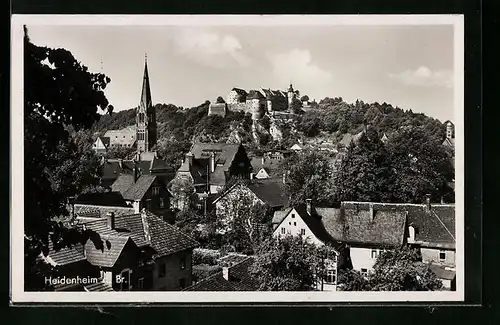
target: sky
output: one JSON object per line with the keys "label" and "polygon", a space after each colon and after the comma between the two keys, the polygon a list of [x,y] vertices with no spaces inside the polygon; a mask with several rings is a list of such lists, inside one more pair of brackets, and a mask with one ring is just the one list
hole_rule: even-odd
{"label": "sky", "polygon": [[453,25],[327,26],[275,26],[265,25],[240,26],[214,25],[192,26],[53,26],[27,25],[32,43],[57,48],[61,47],[71,51],[77,60],[94,72],[103,72],[112,79],[104,92],[116,111],[133,108],[139,105],[146,52],[153,103],[170,103],[178,106],[192,107],[221,96],[225,99],[231,88],[255,89],[266,88],[286,90],[291,82],[300,93],[318,101],[325,97],[341,97],[349,103],[359,99],[365,102],[386,102],[398,107],[424,113],[442,121],[453,120]]}

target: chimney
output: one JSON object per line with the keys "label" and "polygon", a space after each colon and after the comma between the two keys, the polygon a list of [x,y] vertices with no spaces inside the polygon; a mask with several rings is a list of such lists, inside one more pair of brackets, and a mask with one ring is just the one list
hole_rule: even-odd
{"label": "chimney", "polygon": [[263,155],[262,157],[261,162],[264,166],[265,161],[265,157]]}
{"label": "chimney", "polygon": [[415,229],[411,224],[408,229],[409,231],[408,243],[414,243],[415,239]]}
{"label": "chimney", "polygon": [[283,184],[286,184],[286,173],[283,173],[282,180]]}
{"label": "chimney", "polygon": [[374,214],[373,205],[371,202],[369,205],[369,214],[370,222],[373,222],[374,218]]}
{"label": "chimney", "polygon": [[144,233],[146,241],[150,242],[151,238],[149,228],[149,224],[147,221],[147,216],[144,208],[141,212],[141,220],[143,225]]}
{"label": "chimney", "polygon": [[121,171],[123,168],[123,159],[120,159],[119,162],[119,166]]}
{"label": "chimney", "polygon": [[426,196],[425,207],[427,212],[430,212],[431,208],[431,196],[430,194],[426,194]]}
{"label": "chimney", "polygon": [[229,266],[223,266],[222,270],[224,279],[228,281],[229,281]]}
{"label": "chimney", "polygon": [[111,212],[107,214],[107,228],[111,230],[114,230],[115,228],[115,216],[114,212]]}
{"label": "chimney", "polygon": [[306,210],[309,215],[312,215],[312,199],[306,199]]}
{"label": "chimney", "polygon": [[210,172],[213,173],[215,169],[215,155],[212,151],[210,154],[209,163],[210,168]]}
{"label": "chimney", "polygon": [[189,166],[191,166],[193,162],[193,157],[194,155],[190,152],[189,152],[186,154],[186,158],[189,164]]}
{"label": "chimney", "polygon": [[254,173],[250,173],[250,180],[253,180],[254,178]]}

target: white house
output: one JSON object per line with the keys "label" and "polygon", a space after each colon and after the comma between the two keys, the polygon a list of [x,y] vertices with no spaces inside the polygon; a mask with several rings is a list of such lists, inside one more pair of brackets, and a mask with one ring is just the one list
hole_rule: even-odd
{"label": "white house", "polygon": [[[307,241],[315,245],[320,246],[327,244],[331,244],[335,247],[339,246],[327,232],[322,222],[322,218],[313,206],[311,200],[307,200],[306,204],[275,212],[272,221],[274,230],[272,235],[276,238],[282,238],[286,236],[301,236]],[[339,251],[335,250],[335,256],[329,256],[326,261],[327,265],[327,274],[320,285],[323,291],[336,291],[337,277],[337,268],[339,257]]]}
{"label": "white house", "polygon": [[110,144],[110,138],[108,137],[98,137],[94,143],[93,145],[93,149],[96,153],[97,154],[106,154]]}

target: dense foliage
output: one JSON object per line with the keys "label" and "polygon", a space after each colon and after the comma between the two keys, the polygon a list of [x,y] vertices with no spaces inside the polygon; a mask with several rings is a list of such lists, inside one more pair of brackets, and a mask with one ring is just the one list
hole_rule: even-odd
{"label": "dense foliage", "polygon": [[24,179],[25,273],[26,290],[39,289],[38,274],[36,256],[49,245],[49,236],[56,248],[67,246],[83,240],[88,233],[82,234],[74,229],[67,229],[53,218],[67,214],[66,205],[70,196],[78,195],[87,186],[92,186],[97,178],[96,160],[89,146],[91,142],[81,134],[70,135],[69,129],[75,132],[91,127],[100,117],[99,110],[111,112],[113,108],[109,105],[103,91],[110,80],[106,75],[92,73],[66,50],[38,46],[30,42],[25,28],[24,51],[24,74],[29,77],[24,78]]}
{"label": "dense foliage", "polygon": [[325,259],[328,255],[330,250],[327,246],[318,247],[299,236],[287,236],[280,239],[270,238],[260,244],[255,256],[255,263],[251,266],[250,271],[260,284],[259,290],[264,291],[302,291],[317,290],[321,282],[317,280],[320,279],[325,275]]}
{"label": "dense foliage", "polygon": [[417,249],[403,248],[402,249],[385,251],[379,255],[375,264],[373,272],[368,273],[366,277],[355,271],[343,271],[339,276],[340,289],[346,291],[430,291],[442,289],[442,283],[431,270],[427,264],[422,263],[419,251]]}
{"label": "dense foliage", "polygon": [[332,163],[332,158],[322,152],[305,150],[305,151],[294,154],[283,161],[280,167],[280,174],[285,174],[285,191],[289,198],[289,205],[293,206],[304,203],[306,199],[314,199],[316,205],[329,206],[334,200],[334,184],[333,179],[334,171]]}

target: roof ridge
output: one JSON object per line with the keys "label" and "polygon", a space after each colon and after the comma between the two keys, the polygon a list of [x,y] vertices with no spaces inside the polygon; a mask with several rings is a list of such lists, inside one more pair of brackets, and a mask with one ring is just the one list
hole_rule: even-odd
{"label": "roof ridge", "polygon": [[437,219],[442,225],[450,235],[453,239],[455,241],[456,241],[455,237],[448,228],[439,217],[432,209],[431,212]]}

